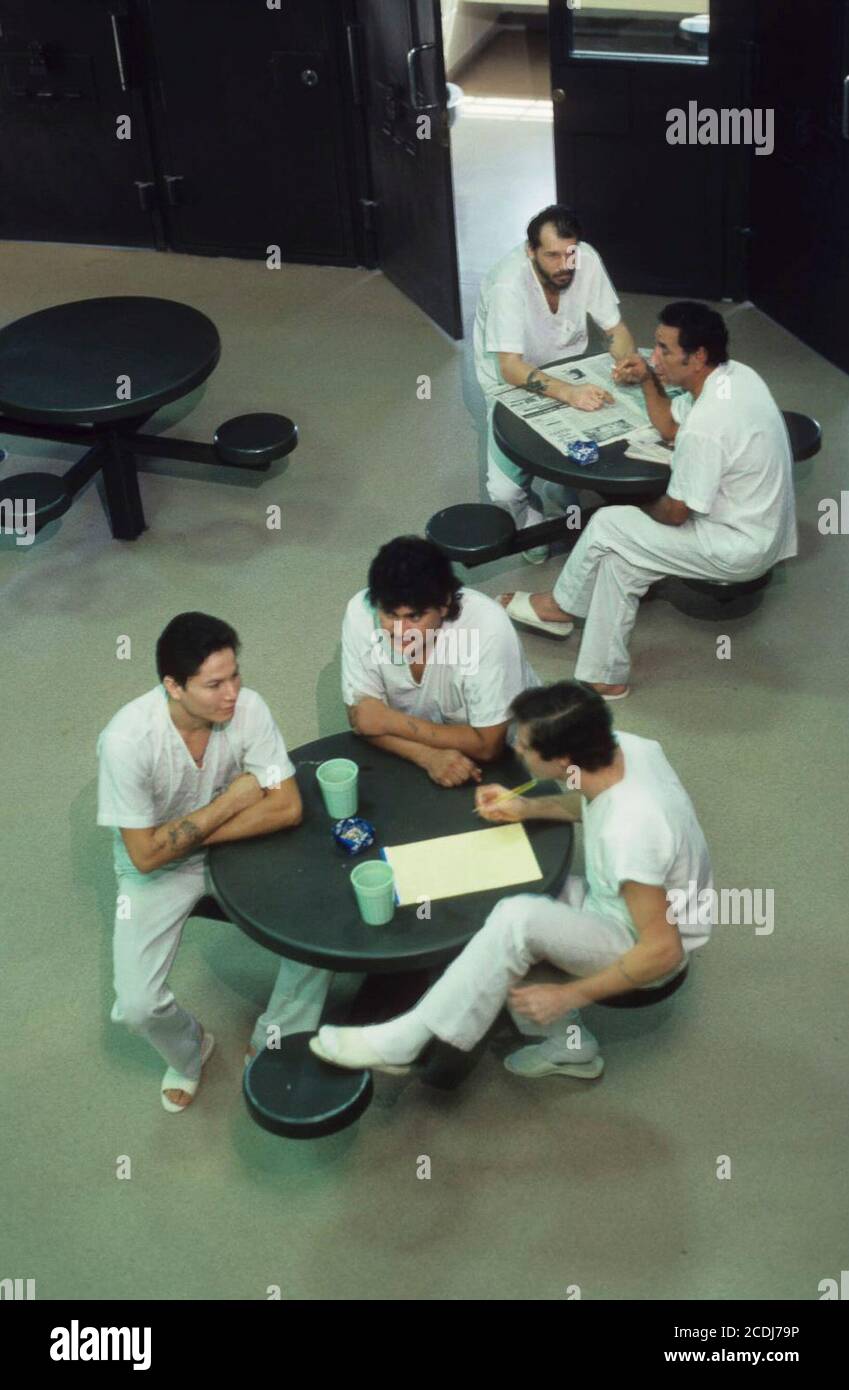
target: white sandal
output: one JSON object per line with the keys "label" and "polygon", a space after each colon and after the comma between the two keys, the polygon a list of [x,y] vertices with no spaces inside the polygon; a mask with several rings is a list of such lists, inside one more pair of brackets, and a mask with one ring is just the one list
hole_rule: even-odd
{"label": "white sandal", "polygon": [[[192,1079],[181,1075],[174,1068],[170,1067],[166,1071],[161,1086],[161,1098],[164,1109],[170,1113],[180,1113],[187,1108],[191,1101],[184,1105],[180,1105],[168,1099],[164,1092],[171,1090],[181,1090],[193,1098],[199,1086],[200,1078]],[[214,1036],[210,1033],[205,1033],[201,1043],[201,1069],[214,1049],[215,1041]]]}
{"label": "white sandal", "polygon": [[387,1063],[365,1040],[361,1028],[323,1025],[318,1034],[312,1037],[309,1042],[311,1053],[333,1066],[347,1069],[380,1071],[392,1075],[407,1075],[411,1070],[411,1064],[395,1065]]}
{"label": "white sandal", "polygon": [[524,592],[515,592],[510,603],[505,608],[506,613],[513,621],[543,632],[550,636],[562,639],[567,638],[574,629],[574,623],[570,621],[566,622],[548,621],[539,617],[531,603],[531,594]]}

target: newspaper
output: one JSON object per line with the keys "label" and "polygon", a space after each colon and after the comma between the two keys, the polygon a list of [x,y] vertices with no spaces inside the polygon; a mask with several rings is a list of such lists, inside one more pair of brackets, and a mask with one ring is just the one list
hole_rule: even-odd
{"label": "newspaper", "polygon": [[546,397],[537,396],[519,387],[506,386],[495,392],[495,398],[561,451],[577,440],[593,442],[600,446],[628,438],[634,431],[645,427],[647,416],[641,388],[618,385],[612,378],[613,360],[607,352],[596,356],[545,368],[546,374],[575,386],[599,386],[613,396],[613,403],[591,412],[583,411]]}
{"label": "newspaper", "polygon": [[651,424],[635,431],[629,438],[629,447],[625,450],[626,457],[660,463],[671,467],[674,448],[674,443],[665,441],[660,434]]}

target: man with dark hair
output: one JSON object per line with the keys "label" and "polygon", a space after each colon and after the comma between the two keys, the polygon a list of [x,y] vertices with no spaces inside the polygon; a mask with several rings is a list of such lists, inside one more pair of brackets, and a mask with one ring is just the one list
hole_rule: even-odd
{"label": "man with dark hair", "polygon": [[[507,1001],[520,1030],[546,1040],[522,1048],[504,1061],[508,1070],[530,1079],[553,1074],[593,1078],[604,1069],[597,1041],[580,1020],[578,1008],[636,989],[659,986],[683,969],[689,954],[708,940],[713,912],[712,873],[707,847],[692,803],[657,742],[630,734],[612,732],[609,709],[599,695],[578,682],[565,682],[521,693],[512,706],[519,726],[516,746],[534,777],[563,782],[579,769],[582,807],[573,794],[515,798],[494,807],[507,789],[491,785],[476,789],[476,804],[483,818],[500,824],[538,818],[583,823],[585,879],[571,874],[557,899],[526,893],[502,899],[474,938],[412,1011],[385,1024],[354,1029],[323,1027],[309,1045],[316,1054],[335,1065],[403,1072],[435,1036],[467,1052],[484,1036]],[[521,985],[522,978],[538,962],[547,962],[572,979]]]}
{"label": "man with dark hair", "polygon": [[[668,305],[661,313],[650,363],[637,353],[622,360],[614,374],[621,383],[641,385],[652,423],[664,439],[675,443],[666,495],[644,506],[610,506],[599,509],[571,552],[552,593],[504,595],[500,598],[515,621],[565,639],[573,630],[575,617],[585,621],[575,675],[612,700],[628,694],[628,645],[640,598],[654,582],[668,575],[723,581],[742,581],[759,577],[780,561],[798,553],[790,442],[784,420],[764,381],[751,368],[728,358],[728,331],[720,315],[703,304],[685,301]],[[684,390],[674,401],[667,396],[664,384]]]}
{"label": "man with dark hair", "polygon": [[[237,660],[240,639],[229,624],[199,612],[175,616],[157,641],[156,660],[161,684],[123,707],[99,735],[98,825],[113,827],[115,868],[119,889],[114,932],[114,979],[116,998],[111,1017],[149,1040],[169,1065],[161,1086],[164,1109],[177,1114],[191,1102],[214,1041],[194,1016],[178,1004],[166,983],[187,917],[210,888],[205,878],[206,850],[210,844],[268,834],[301,823],[301,800],[286,746],[266,703],[255,691],[242,687]],[[269,1023],[287,1033],[318,1022],[329,976],[286,960],[282,962],[269,1012],[257,1021],[253,1045],[264,1046]]]}
{"label": "man with dark hair", "polygon": [[518,636],[498,603],[482,593],[462,586],[446,557],[433,542],[416,536],[401,536],[383,545],[369,568],[368,587],[355,595],[348,604],[342,628],[342,693],[352,728],[375,744],[420,766],[438,786],[456,786],[481,777],[480,764],[496,760],[503,751],[509,728],[511,699],[521,690],[539,681],[526,659]]}
{"label": "man with dark hair", "polygon": [[[531,477],[506,457],[493,440],[492,417],[497,391],[506,384],[591,412],[613,398],[597,386],[575,387],[540,370],[543,363],[584,354],[588,345],[587,316],[591,316],[606,335],[611,353],[617,361],[635,352],[634,339],[621,317],[618,300],[598,252],[581,238],[581,227],[573,210],[557,203],[542,210],[528,224],[526,243],[515,248],[492,269],[482,283],[474,330],[475,371],[487,401],[488,458],[487,486],[490,499],[510,512],[520,530],[542,521],[542,504],[531,489]],[[576,501],[576,493],[561,489],[555,499],[562,507]],[[546,546],[525,553],[534,564],[547,558]]]}

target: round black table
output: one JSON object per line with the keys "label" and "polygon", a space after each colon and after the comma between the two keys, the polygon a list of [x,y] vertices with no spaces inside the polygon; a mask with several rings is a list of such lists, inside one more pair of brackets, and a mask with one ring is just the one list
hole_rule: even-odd
{"label": "round black table", "polygon": [[88,451],[61,479],[45,472],[21,474],[3,480],[3,494],[29,504],[39,527],[63,514],[93,474],[102,468],[108,513],[114,537],[134,540],[145,528],[133,448],[134,434],[163,406],[187,395],[210,375],[220,358],[220,339],[214,324],[201,312],[180,302],[144,296],[119,296],[74,301],[33,313],[0,329],[0,431],[84,444]]}
{"label": "round black table", "polygon": [[204,314],[186,304],[142,295],[88,299],[55,306],[26,316],[0,329],[0,414],[40,424],[103,424],[149,417],[161,407],[190,393],[212,373],[220,357],[220,339],[215,325]]}
{"label": "round black table", "polygon": [[[452,789],[438,787],[419,767],[370,745],[351,733],[342,733],[304,745],[291,754],[304,804],[304,821],[296,830],[210,847],[209,868],[215,891],[234,922],[251,937],[276,953],[337,972],[390,973],[427,969],[445,964],[463,948],[501,897],[520,892],[554,893],[567,870],[572,846],[572,828],[564,822],[532,821],[525,824],[543,876],[531,883],[431,901],[431,920],[418,918],[416,905],[397,908],[391,924],[375,927],[361,922],[349,876],[353,865],[378,856],[379,848],[489,827],[473,811],[474,784]],[[317,763],[333,757],[351,757],[359,766],[359,814],[376,825],[377,843],[365,854],[350,859],[332,840],[332,820],[324,809],[315,775]],[[514,786],[529,779],[523,763],[510,752],[498,763],[484,767],[484,781]],[[556,783],[538,787],[532,795],[557,792]]]}
{"label": "round black table", "polygon": [[[499,401],[493,413],[493,434],[498,447],[515,463],[531,475],[573,488],[593,490],[606,498],[631,502],[652,500],[664,494],[671,470],[661,464],[626,457],[627,440],[600,446],[598,462],[585,467],[576,464]],[[576,366],[583,358],[565,358],[545,365],[551,367],[567,362]],[[626,388],[641,397],[641,387]],[[590,411],[586,419],[593,419]]]}

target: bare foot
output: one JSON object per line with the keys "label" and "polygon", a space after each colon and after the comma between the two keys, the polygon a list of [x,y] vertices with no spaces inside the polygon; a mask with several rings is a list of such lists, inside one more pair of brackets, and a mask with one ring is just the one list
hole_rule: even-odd
{"label": "bare foot", "polygon": [[[163,1092],[168,1100],[182,1108],[184,1108],[190,1104],[194,1097],[188,1093],[180,1089],[170,1089]],[[200,1043],[202,1045],[205,1034],[202,1029]]]}
{"label": "bare foot", "polygon": [[[546,621],[561,622],[574,621],[573,615],[565,612],[555,602],[551,593],[531,594],[529,598],[531,606],[538,617]],[[506,608],[514,597],[514,593],[507,593],[499,596],[499,602]]]}

